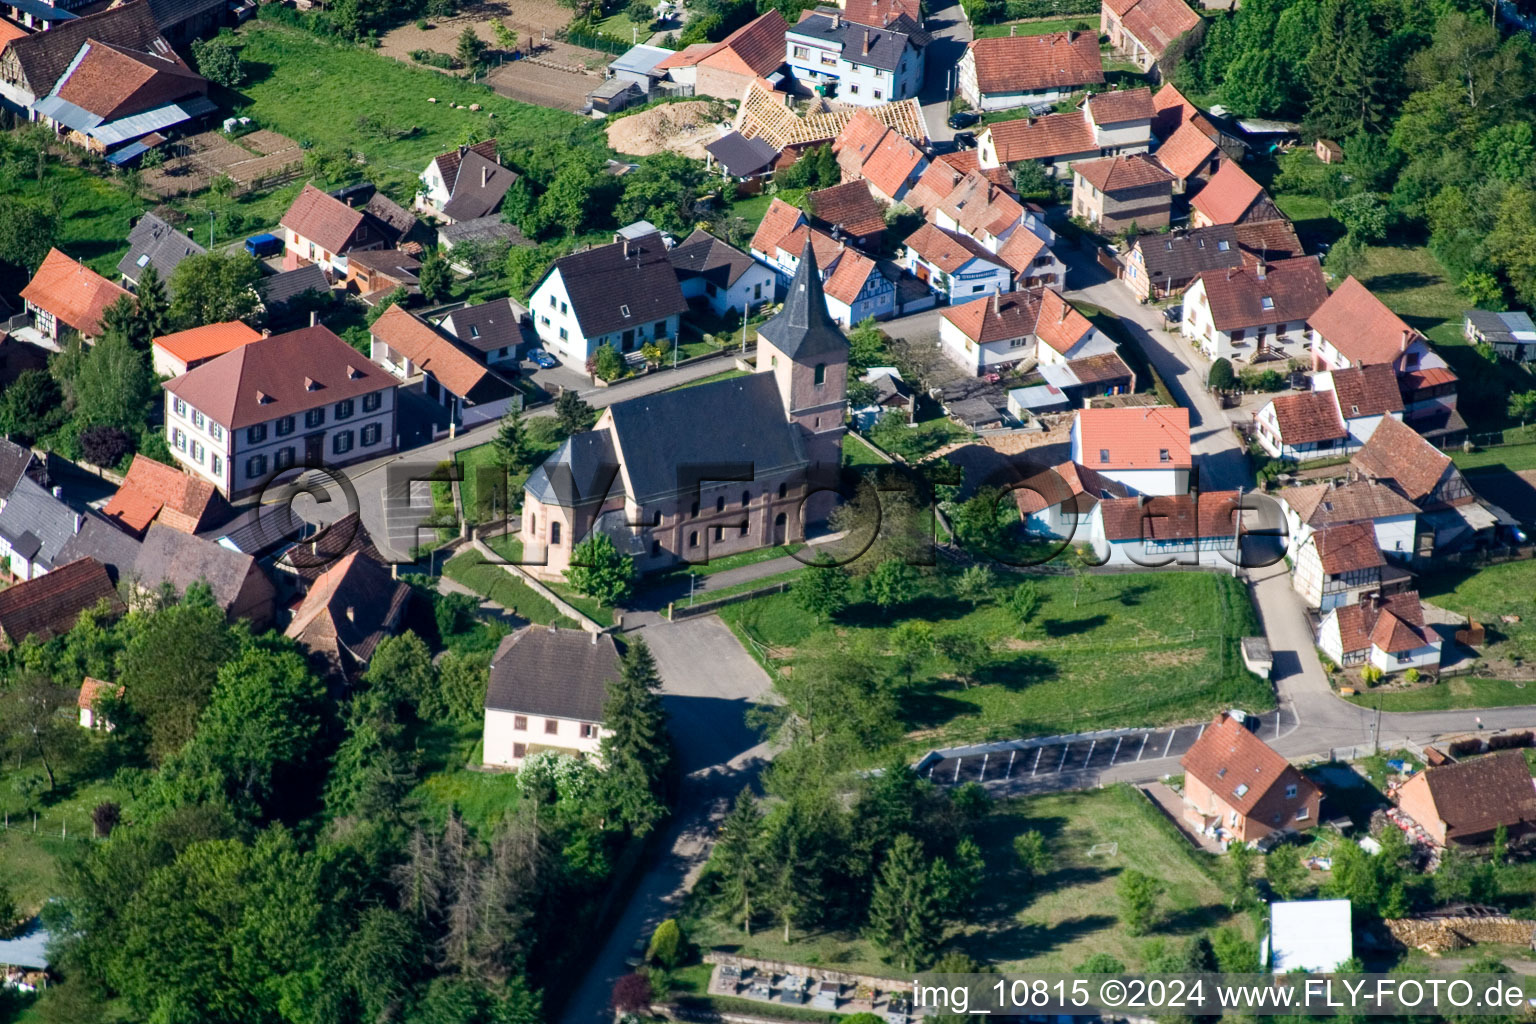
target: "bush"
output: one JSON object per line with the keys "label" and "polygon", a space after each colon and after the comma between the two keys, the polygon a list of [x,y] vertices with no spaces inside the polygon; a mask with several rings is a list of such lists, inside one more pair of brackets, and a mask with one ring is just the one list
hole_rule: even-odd
{"label": "bush", "polygon": [[1004,0],[1004,15],[1007,20],[1014,20],[1030,18],[1059,17],[1070,15],[1095,15],[1099,13],[1100,5],[1092,0]]}
{"label": "bush", "polygon": [[682,960],[686,944],[681,928],[674,919],[666,919],[659,924],[655,930],[648,946],[647,959],[669,970],[676,968]]}
{"label": "bush", "polygon": [[652,1004],[652,994],[650,982],[644,974],[633,973],[619,978],[611,991],[610,1006],[616,1011],[622,1013],[635,1013],[646,1009]]}
{"label": "bush", "polygon": [[1487,742],[1489,750],[1516,749],[1530,747],[1533,741],[1533,734],[1530,730],[1520,732],[1508,733],[1490,737]]}
{"label": "bush", "polygon": [[96,806],[91,813],[96,838],[108,838],[121,819],[121,806],[115,802],[107,801]]}
{"label": "bush", "polygon": [[1482,748],[1482,740],[1476,737],[1452,742],[1447,749],[1449,754],[1453,757],[1459,758],[1479,753]]}
{"label": "bush", "polygon": [[1225,358],[1219,358],[1212,363],[1208,379],[1208,389],[1214,392],[1220,392],[1232,390],[1236,380],[1231,362]]}
{"label": "bush", "polygon": [[434,616],[440,637],[446,638],[464,631],[474,624],[479,606],[478,600],[470,595],[457,593],[439,594],[434,601]]}
{"label": "bush", "polygon": [[455,64],[454,58],[448,54],[430,50],[419,49],[410,51],[409,55],[413,61],[440,69],[452,69]]}
{"label": "bush", "polygon": [[1383,674],[1382,670],[1378,667],[1374,665],[1366,665],[1361,669],[1360,674],[1362,682],[1368,687],[1372,687],[1381,681]]}
{"label": "bush", "polygon": [[617,351],[610,345],[602,345],[597,348],[592,357],[589,371],[606,382],[611,382],[622,376],[625,371],[624,361]]}
{"label": "bush", "polygon": [[1411,685],[1420,682],[1421,674],[1417,668],[1410,668],[1404,674],[1404,681]]}

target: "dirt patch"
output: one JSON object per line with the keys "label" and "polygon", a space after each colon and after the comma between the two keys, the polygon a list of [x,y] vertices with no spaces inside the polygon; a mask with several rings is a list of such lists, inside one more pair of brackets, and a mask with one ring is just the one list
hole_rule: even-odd
{"label": "dirt patch", "polygon": [[610,146],[618,152],[634,156],[647,156],[669,151],[694,159],[704,159],[704,146],[719,137],[718,117],[721,113],[716,103],[705,101],[687,101],[665,104],[618,120],[606,129]]}
{"label": "dirt patch", "polygon": [[473,27],[478,37],[494,49],[497,45],[492,23],[498,19],[518,34],[517,49],[523,50],[543,44],[570,21],[573,10],[551,0],[496,0],[462,7],[459,14],[449,19],[428,19],[429,29],[419,29],[414,22],[397,27],[380,38],[379,52],[408,62],[411,50],[423,49],[452,54],[456,51],[458,37],[466,25]]}
{"label": "dirt patch", "polygon": [[302,168],[303,153],[294,141],[271,130],[261,129],[239,139],[231,139],[220,132],[207,132],[181,139],[167,147],[167,161],[158,167],[145,169],[141,176],[143,183],[161,197],[192,194],[206,189],[217,176],[227,175],[236,182],[238,192],[281,184]]}
{"label": "dirt patch", "polygon": [[492,69],[484,80],[498,93],[518,101],[575,112],[586,106],[586,95],[602,83],[601,69],[612,58],[598,52],[557,42],[541,48],[534,57],[504,63]]}
{"label": "dirt patch", "polygon": [[1174,650],[1147,652],[1138,653],[1137,660],[1147,664],[1163,667],[1189,664],[1203,659],[1208,654],[1205,650],[1193,648],[1183,648]]}

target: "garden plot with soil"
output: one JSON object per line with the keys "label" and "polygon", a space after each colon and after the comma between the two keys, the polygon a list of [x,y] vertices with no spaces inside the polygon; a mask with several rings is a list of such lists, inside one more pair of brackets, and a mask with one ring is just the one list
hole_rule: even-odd
{"label": "garden plot with soil", "polygon": [[142,182],[161,197],[192,194],[208,188],[213,180],[222,175],[234,179],[240,192],[277,183],[302,167],[303,155],[295,141],[275,132],[263,129],[233,139],[216,130],[185,138],[167,147],[169,159],[157,167],[143,169]]}
{"label": "garden plot with soil", "polygon": [[493,64],[498,44],[492,26],[498,19],[518,34],[517,48],[524,51],[549,39],[570,21],[573,10],[557,3],[538,0],[502,0],[463,6],[455,17],[443,19],[426,19],[429,28],[422,30],[414,23],[407,23],[389,31],[380,38],[379,53],[409,62],[413,50],[432,50],[449,54],[455,53],[459,36],[466,25],[473,27],[477,35],[490,49]]}

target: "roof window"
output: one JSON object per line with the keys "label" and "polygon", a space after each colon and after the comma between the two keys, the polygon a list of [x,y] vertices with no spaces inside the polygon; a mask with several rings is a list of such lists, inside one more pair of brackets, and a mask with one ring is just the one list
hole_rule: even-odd
{"label": "roof window", "polygon": [[478,338],[480,335],[480,333],[477,326],[471,325],[469,330],[471,338]]}
{"label": "roof window", "polygon": [[1234,796],[1241,798],[1249,791],[1249,787],[1247,783],[1240,783],[1234,790]]}
{"label": "roof window", "polygon": [[1171,460],[1170,450],[1166,449],[1159,449],[1159,462],[1170,462]]}
{"label": "roof window", "polygon": [[1216,773],[1218,778],[1223,778],[1227,772],[1227,767],[1220,767]]}
{"label": "roof window", "polygon": [[1102,463],[1108,463],[1110,460],[1109,449],[1100,449],[1099,460]]}
{"label": "roof window", "polygon": [[1274,307],[1274,299],[1270,296],[1264,296],[1261,300],[1261,307],[1266,310],[1272,310]]}
{"label": "roof window", "polygon": [[145,267],[149,261],[149,255],[146,253],[138,257],[136,264],[139,267]]}
{"label": "roof window", "polygon": [[1230,246],[1229,242],[1225,240],[1219,240],[1217,244],[1218,250],[1224,252],[1229,250]]}
{"label": "roof window", "polygon": [[621,315],[627,318],[631,316],[630,307],[626,304],[624,304],[619,307]]}

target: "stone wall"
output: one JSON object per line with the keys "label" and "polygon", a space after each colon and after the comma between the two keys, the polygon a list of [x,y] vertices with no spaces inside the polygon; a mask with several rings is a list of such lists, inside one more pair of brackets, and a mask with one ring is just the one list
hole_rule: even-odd
{"label": "stone wall", "polygon": [[731,965],[744,968],[751,967],[764,974],[792,974],[821,981],[830,981],[844,985],[877,989],[883,993],[898,992],[912,992],[912,982],[908,981],[857,974],[793,963],[710,952],[703,957],[706,964]]}

